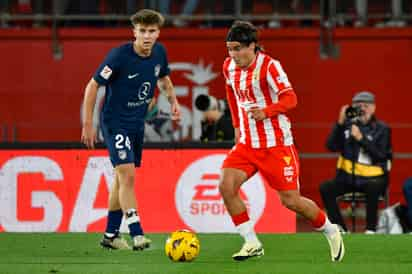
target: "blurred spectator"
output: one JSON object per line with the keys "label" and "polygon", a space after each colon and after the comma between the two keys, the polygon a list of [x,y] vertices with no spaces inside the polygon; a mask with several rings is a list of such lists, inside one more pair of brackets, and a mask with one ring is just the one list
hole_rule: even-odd
{"label": "blurred spectator", "polygon": [[[45,5],[44,1],[42,0],[32,0],[32,9],[33,13],[35,16],[35,18],[33,22],[33,27],[40,27],[44,26],[45,21],[41,20],[40,21],[40,17],[45,14],[46,14]],[[57,2],[56,0],[55,2]]]}
{"label": "blurred spectator", "polygon": [[[272,8],[273,14],[275,18],[269,21],[268,23],[268,27],[271,28],[280,28],[281,26],[280,20],[275,17],[278,16],[280,12],[279,0],[273,0],[271,1],[272,5]],[[297,2],[299,0],[294,0],[294,2]]]}
{"label": "blurred spectator", "polygon": [[[10,11],[10,4],[9,0],[0,0],[0,16],[1,16],[7,17],[9,15]],[[7,27],[9,26],[7,20],[8,19],[1,19],[0,22],[0,27],[3,28]]]}
{"label": "blurred spectator", "polygon": [[404,201],[402,201],[382,210],[381,214],[379,219],[377,232],[380,233],[396,234],[405,233],[412,233],[412,177],[405,179],[403,187]]}
{"label": "blurred spectator", "polygon": [[[355,0],[351,1],[343,0],[336,0],[336,6],[331,6],[331,0],[321,0],[322,5],[323,9],[323,13],[325,16],[325,21],[327,24],[331,24],[335,23],[340,26],[348,25],[353,23],[345,18],[348,14],[351,3],[354,3],[355,7],[356,16],[353,25],[356,27],[362,27],[367,25],[368,17],[367,13],[368,11],[368,4],[367,0]],[[336,22],[330,22],[330,16],[336,12]]]}
{"label": "blurred spectator", "polygon": [[9,0],[0,0],[0,12],[9,12]]}
{"label": "blurred spectator", "polygon": [[164,102],[168,100],[164,94],[159,94],[158,98],[157,100],[154,96],[148,107],[148,112],[146,115],[145,120],[146,120],[145,124],[144,141],[147,142],[170,142],[174,140],[173,131],[173,125],[170,113],[164,110]]}
{"label": "blurred spectator", "polygon": [[[205,3],[206,5],[206,13],[212,15],[216,14],[231,15],[237,16],[235,4],[236,0],[226,0],[218,1],[214,0],[210,0]],[[231,27],[233,20],[215,20],[213,21],[206,22],[206,27]],[[248,1],[244,0],[246,1],[241,1],[241,7],[238,7],[241,9],[241,13],[252,13],[253,9],[253,1]],[[217,7],[220,6],[216,3],[221,3],[222,10],[218,10]]]}
{"label": "blurred spectator", "polygon": [[384,123],[376,118],[375,113],[376,108],[374,95],[369,92],[360,92],[355,95],[352,100],[352,106],[344,105],[341,109],[338,120],[333,129],[327,141],[327,148],[331,151],[340,153],[337,165],[336,177],[332,180],[324,182],[320,187],[320,192],[325,208],[332,223],[338,224],[346,231],[347,229],[342,217],[337,203],[336,198],[346,193],[358,192],[362,192],[366,194],[366,204],[367,216],[366,233],[374,233],[376,230],[378,202],[379,196],[385,193],[388,181],[386,177],[389,168],[388,163],[392,157],[391,139],[390,128]]}
{"label": "blurred spectator", "polygon": [[354,23],[354,26],[357,27],[363,27],[367,25],[368,21],[368,0],[355,0],[355,7],[357,18]]}
{"label": "blurred spectator", "polygon": [[[95,15],[99,14],[99,0],[90,0],[86,1],[78,0],[70,0],[68,6],[67,10],[67,14],[80,15]],[[66,22],[67,26],[79,26],[83,25],[94,26],[98,26],[102,24],[100,22],[92,21],[86,21],[88,20],[82,21],[77,20],[75,21],[70,21]]]}
{"label": "blurred spectator", "polygon": [[379,23],[375,26],[380,27],[403,27],[407,25],[407,22],[401,17],[406,13],[410,12],[410,0],[392,0],[391,3],[390,7],[391,19],[388,21]]}
{"label": "blurred spectator", "polygon": [[412,224],[412,178],[409,178],[404,184],[403,188],[403,192],[405,197],[406,202],[407,200],[408,214],[408,219],[410,224]]}
{"label": "blurred spectator", "polygon": [[[291,4],[291,7],[296,13],[299,9],[300,4],[302,7],[302,13],[305,14],[309,14],[311,13],[312,5],[312,0],[293,0]],[[300,25],[303,27],[307,27],[312,26],[312,20],[308,19],[304,19],[300,21]]]}
{"label": "blurred spectator", "polygon": [[55,13],[57,15],[61,15],[66,13],[67,11],[69,6],[69,2],[71,2],[71,0],[53,0],[53,13]]}
{"label": "blurred spectator", "polygon": [[404,183],[403,188],[403,192],[406,203],[397,207],[397,214],[403,229],[404,234],[405,233],[411,233],[412,231],[412,177],[409,177]]}
{"label": "blurred spectator", "polygon": [[214,96],[200,95],[196,98],[195,103],[196,107],[201,111],[203,111],[203,119],[201,125],[202,130],[200,139],[202,142],[217,141],[234,141],[234,130],[232,124],[230,111],[227,104],[226,100],[217,100]]}
{"label": "blurred spectator", "polygon": [[[128,15],[130,15],[136,12],[137,8],[137,0],[126,0],[126,11]],[[146,9],[146,6],[145,7]]]}
{"label": "blurred spectator", "polygon": [[[185,16],[192,15],[198,5],[199,0],[186,0],[183,6],[182,10],[183,11],[179,14]],[[162,0],[164,1],[159,1],[159,11],[164,15],[169,15],[170,13],[170,0]],[[173,25],[177,27],[182,27],[187,26],[188,23],[183,19],[176,18],[178,19],[173,20]]]}
{"label": "blurred spectator", "polygon": [[18,0],[17,3],[17,12],[20,13],[30,13],[32,12],[31,1],[29,0]]}

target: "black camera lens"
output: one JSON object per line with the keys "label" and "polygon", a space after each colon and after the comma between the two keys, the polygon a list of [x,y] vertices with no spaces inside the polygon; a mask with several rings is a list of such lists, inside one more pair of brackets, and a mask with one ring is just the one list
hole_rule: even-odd
{"label": "black camera lens", "polygon": [[363,113],[363,111],[360,106],[349,106],[346,110],[345,114],[348,119],[354,119],[360,117]]}
{"label": "black camera lens", "polygon": [[202,94],[198,96],[197,96],[195,100],[195,106],[201,111],[205,111],[209,109],[211,103],[210,100],[209,96]]}

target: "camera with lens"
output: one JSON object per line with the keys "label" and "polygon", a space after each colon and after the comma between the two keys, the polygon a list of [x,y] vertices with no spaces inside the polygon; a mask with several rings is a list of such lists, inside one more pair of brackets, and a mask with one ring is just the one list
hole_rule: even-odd
{"label": "camera with lens", "polygon": [[357,122],[359,119],[364,113],[360,106],[350,106],[346,109],[345,116],[346,114],[346,119],[350,121],[351,122]]}
{"label": "camera with lens", "polygon": [[223,112],[226,109],[226,105],[224,100],[219,100],[213,96],[202,94],[201,94],[196,97],[195,101],[195,105],[198,110],[205,112],[205,111],[214,110],[218,110]]}
{"label": "camera with lens", "polygon": [[195,105],[196,109],[203,112],[203,117],[201,123],[201,134],[200,139],[202,142],[215,141],[233,141],[234,137],[234,131],[232,126],[232,122],[229,108],[225,100],[214,98],[216,97],[204,94],[199,94],[195,99]]}

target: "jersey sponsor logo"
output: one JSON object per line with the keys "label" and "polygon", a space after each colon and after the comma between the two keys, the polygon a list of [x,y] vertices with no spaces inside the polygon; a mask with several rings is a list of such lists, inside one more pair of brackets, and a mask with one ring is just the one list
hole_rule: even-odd
{"label": "jersey sponsor logo", "polygon": [[150,103],[151,99],[152,98],[148,98],[149,94],[150,96],[151,84],[150,82],[144,82],[139,88],[137,94],[137,98],[133,98],[136,100],[134,101],[129,101],[127,105],[129,107],[138,107],[144,104],[146,104]]}
{"label": "jersey sponsor logo", "polygon": [[284,176],[287,182],[291,182],[293,181],[293,177],[295,172],[294,171],[294,167],[292,166],[286,166],[288,167],[284,167]]}
{"label": "jersey sponsor logo", "polygon": [[161,65],[159,64],[157,64],[154,69],[154,74],[157,78],[158,77],[160,73]]}
{"label": "jersey sponsor logo", "polygon": [[138,76],[139,74],[140,73],[136,73],[134,74],[130,74],[128,75],[128,79],[132,79]]}
{"label": "jersey sponsor logo", "polygon": [[251,94],[251,90],[247,88],[246,89],[242,89],[236,90],[237,95],[239,99],[239,105],[244,109],[247,111],[254,107],[257,107],[256,101],[253,98]]}
{"label": "jersey sponsor logo", "polygon": [[101,77],[107,80],[109,79],[112,74],[112,69],[107,65],[105,65],[101,71],[100,74]]}
{"label": "jersey sponsor logo", "polygon": [[138,91],[138,99],[140,100],[144,100],[148,96],[150,92],[151,84],[150,82],[144,82],[141,86]]}
{"label": "jersey sponsor logo", "polygon": [[[214,154],[199,159],[191,163],[183,172],[178,181],[175,192],[175,201],[177,210],[183,221],[196,232],[234,232],[236,231],[226,209],[222,198],[219,192],[220,168],[226,155],[224,154]],[[266,194],[264,185],[260,175],[256,175],[249,179],[248,184],[243,184],[239,192],[241,198],[247,207],[253,223],[257,222],[263,213],[266,203]]]}

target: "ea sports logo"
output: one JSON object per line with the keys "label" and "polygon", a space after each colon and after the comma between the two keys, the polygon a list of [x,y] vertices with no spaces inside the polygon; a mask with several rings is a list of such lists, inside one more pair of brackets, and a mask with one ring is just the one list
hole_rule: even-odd
{"label": "ea sports logo", "polygon": [[[176,187],[175,196],[175,201],[178,212],[185,224],[191,227],[195,232],[236,232],[235,228],[227,212],[218,188],[220,173],[220,168],[226,155],[224,154],[214,154],[216,155],[207,156],[196,161],[189,165],[180,177]],[[261,216],[265,207],[266,196],[263,181],[259,175],[256,175],[241,187],[240,196],[247,206],[251,220],[256,223]]]}

